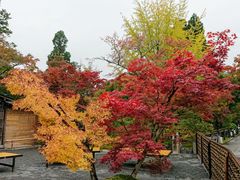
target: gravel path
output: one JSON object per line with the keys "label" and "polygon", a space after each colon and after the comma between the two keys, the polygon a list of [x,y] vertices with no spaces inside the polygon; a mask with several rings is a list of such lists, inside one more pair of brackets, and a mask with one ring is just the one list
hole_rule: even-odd
{"label": "gravel path", "polygon": [[238,136],[234,138],[223,146],[225,146],[225,147],[229,149],[239,158],[240,158],[240,136]]}
{"label": "gravel path", "polygon": [[[16,158],[16,165],[15,170],[12,174],[10,167],[0,166],[0,179],[3,180],[65,180],[89,180],[89,173],[82,171],[77,171],[75,174],[62,165],[52,165],[46,168],[42,156],[34,149],[27,149],[23,150],[17,150],[13,152],[24,154],[23,157]],[[170,158],[173,164],[173,166],[171,170],[165,173],[159,174],[152,174],[147,170],[142,168],[137,178],[140,180],[159,180],[163,179],[170,180],[180,179],[185,180],[189,180],[193,179],[195,180],[208,179],[208,176],[205,170],[198,160],[195,155],[187,154],[183,154],[179,155],[171,155]],[[99,180],[102,180],[113,175],[113,173],[109,172],[106,166],[101,164],[97,164],[97,171]],[[130,166],[125,166],[121,172],[123,174],[130,174],[132,167]],[[5,160],[0,160],[0,162],[11,162],[7,159]],[[97,156],[98,158],[103,154],[98,154]]]}

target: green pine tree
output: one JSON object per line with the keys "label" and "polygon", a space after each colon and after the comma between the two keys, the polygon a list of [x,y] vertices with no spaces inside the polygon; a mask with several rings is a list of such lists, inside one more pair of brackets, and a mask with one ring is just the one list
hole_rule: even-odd
{"label": "green pine tree", "polygon": [[206,39],[204,33],[205,33],[204,28],[204,26],[202,22],[201,23],[201,18],[194,13],[186,24],[184,28],[185,31],[187,31],[187,38],[190,42],[191,44],[189,48],[190,51],[194,53],[195,56],[199,58],[203,55],[206,48]]}
{"label": "green pine tree", "polygon": [[10,14],[11,13],[9,13],[4,9],[3,8],[0,12],[0,34],[2,37],[9,36],[11,33],[12,35],[12,32],[9,28],[9,23],[7,22],[11,19]]}
{"label": "green pine tree", "polygon": [[52,41],[54,46],[53,50],[48,57],[48,62],[46,63],[50,66],[57,66],[60,62],[64,62],[70,63],[71,54],[67,51],[66,51],[68,39],[66,37],[64,33],[64,31],[60,30],[55,35]]}

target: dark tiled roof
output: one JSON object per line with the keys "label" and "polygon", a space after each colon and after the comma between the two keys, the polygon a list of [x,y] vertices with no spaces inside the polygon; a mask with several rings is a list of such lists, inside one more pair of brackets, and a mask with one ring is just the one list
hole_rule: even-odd
{"label": "dark tiled roof", "polygon": [[4,102],[8,104],[12,104],[13,100],[12,98],[5,94],[0,93],[0,98],[4,100]]}

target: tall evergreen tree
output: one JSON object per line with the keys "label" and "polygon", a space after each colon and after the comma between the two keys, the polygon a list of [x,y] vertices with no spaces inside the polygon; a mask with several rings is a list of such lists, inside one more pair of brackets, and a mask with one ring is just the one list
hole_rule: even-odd
{"label": "tall evergreen tree", "polygon": [[200,58],[203,54],[205,49],[206,49],[206,39],[204,33],[205,33],[204,28],[204,26],[202,22],[201,23],[201,18],[194,13],[188,21],[185,26],[184,29],[185,30],[189,33],[187,33],[187,38],[190,42],[191,43],[191,47],[190,49],[195,55],[195,56]]}
{"label": "tall evergreen tree", "polygon": [[66,37],[64,33],[64,31],[60,30],[55,35],[52,41],[54,46],[53,50],[48,56],[48,60],[47,64],[50,66],[59,66],[57,65],[61,62],[65,62],[70,63],[71,54],[67,51],[66,51],[68,39]]}
{"label": "tall evergreen tree", "polygon": [[10,14],[11,13],[9,13],[4,9],[3,8],[0,12],[0,36],[4,37],[6,36],[10,36],[8,35],[12,34],[12,32],[9,28],[9,23],[7,22],[11,19]]}
{"label": "tall evergreen tree", "polygon": [[186,25],[185,29],[188,30],[192,29],[194,34],[197,35],[203,32],[204,32],[204,26],[202,22],[201,21],[200,17],[198,16],[194,13],[193,14]]}

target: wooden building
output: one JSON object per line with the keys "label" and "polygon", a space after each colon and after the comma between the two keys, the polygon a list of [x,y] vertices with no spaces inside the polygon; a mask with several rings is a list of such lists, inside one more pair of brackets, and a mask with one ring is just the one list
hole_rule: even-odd
{"label": "wooden building", "polygon": [[30,147],[34,146],[35,141],[34,136],[36,129],[37,122],[37,118],[34,114],[30,112],[26,112],[22,111],[12,110],[12,99],[3,95],[0,95],[0,148],[23,148]]}

